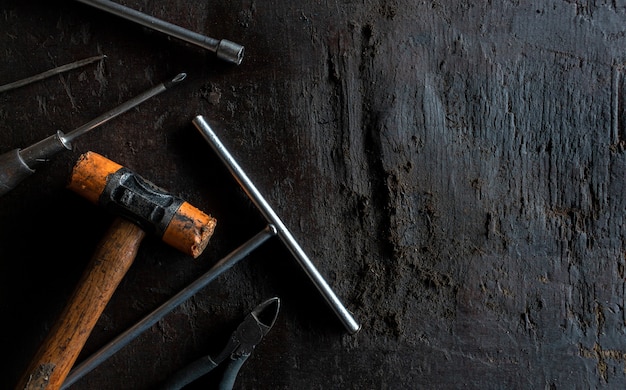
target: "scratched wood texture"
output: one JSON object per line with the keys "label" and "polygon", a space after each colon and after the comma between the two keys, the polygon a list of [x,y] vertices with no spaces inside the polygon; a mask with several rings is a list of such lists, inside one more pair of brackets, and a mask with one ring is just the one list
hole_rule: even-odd
{"label": "scratched wood texture", "polygon": [[[557,0],[492,2],[383,0],[343,1],[123,1],[129,6],[202,34],[246,45],[246,55],[240,67],[221,63],[209,53],[70,0],[0,1],[0,85],[62,64],[102,53],[104,61],[0,95],[1,151],[27,146],[59,130],[70,131],[146,89],[180,72],[188,72],[187,81],[75,141],[74,149],[55,157],[0,202],[1,343],[5,357],[0,376],[0,388],[12,387],[67,299],[92,251],[113,217],[64,189],[72,164],[87,149],[101,153],[214,215],[219,223],[211,243],[200,259],[192,260],[150,237],[97,324],[79,359],[84,359],[209,269],[215,262],[263,228],[266,223],[191,125],[193,116],[203,114],[362,326],[360,333],[349,337],[280,241],[272,239],[74,385],[71,389],[151,389],[198,356],[217,353],[244,315],[267,298],[277,295],[283,300],[278,322],[244,365],[235,385],[242,389],[548,388],[553,389],[625,388],[626,384],[626,259],[624,213],[626,154],[626,1]],[[208,388],[219,380],[212,374],[189,388]]]}

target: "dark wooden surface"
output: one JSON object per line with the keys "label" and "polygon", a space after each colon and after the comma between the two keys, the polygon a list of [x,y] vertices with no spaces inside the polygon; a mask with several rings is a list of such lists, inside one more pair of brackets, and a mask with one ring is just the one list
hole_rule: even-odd
{"label": "dark wooden surface", "polygon": [[[68,297],[111,216],[64,189],[72,166],[81,153],[93,149],[216,216],[219,226],[201,258],[193,261],[154,238],[147,239],[80,356],[84,359],[209,269],[215,262],[263,228],[265,222],[191,124],[194,115],[203,114],[363,327],[359,334],[349,337],[279,240],[271,240],[77,383],[72,389],[151,389],[197,356],[217,352],[246,313],[268,297],[279,296],[283,303],[277,324],[244,365],[236,385],[242,389],[571,388],[623,388],[626,384],[626,258],[624,217],[625,119],[626,5],[625,1],[378,1],[310,2],[124,1],[129,6],[202,34],[243,44],[247,51],[240,67],[222,63],[205,51],[73,1],[0,1],[0,85],[59,65],[102,53],[105,61],[0,95],[1,151],[27,146],[59,130],[68,132],[150,87],[180,72],[188,72],[187,81],[79,139],[71,150],[50,161],[0,202],[1,343],[4,354],[0,387],[11,389]],[[213,375],[195,384],[197,389],[216,384]]]}

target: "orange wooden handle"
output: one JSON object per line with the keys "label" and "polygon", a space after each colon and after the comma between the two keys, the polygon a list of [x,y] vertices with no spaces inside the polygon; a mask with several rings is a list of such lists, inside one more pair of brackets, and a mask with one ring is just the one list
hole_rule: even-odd
{"label": "orange wooden handle", "polygon": [[[163,241],[184,253],[196,258],[204,251],[214,231],[217,220],[187,202],[183,202],[170,221],[162,237]],[[82,154],[74,167],[68,188],[95,204],[99,203],[100,197],[103,193],[111,175],[124,167],[97,153],[90,151]]]}
{"label": "orange wooden handle", "polygon": [[107,183],[107,177],[122,168],[122,166],[94,152],[86,152],[80,156],[73,169],[68,188],[73,191],[84,197],[94,204],[98,204],[98,199],[103,192]]}
{"label": "orange wooden handle", "polygon": [[122,218],[117,218],[104,236],[62,313],[42,344],[15,390],[56,390],[61,387],[96,323],[117,287],[133,262],[141,242],[145,236],[145,232],[136,225]]}

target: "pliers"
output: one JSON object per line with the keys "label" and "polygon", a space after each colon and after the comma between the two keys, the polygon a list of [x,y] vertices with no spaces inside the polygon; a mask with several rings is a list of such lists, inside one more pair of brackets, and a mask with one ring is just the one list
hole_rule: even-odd
{"label": "pliers", "polygon": [[228,359],[227,366],[219,386],[219,390],[227,390],[232,389],[237,375],[241,367],[257,345],[273,326],[277,318],[280,305],[280,298],[274,297],[262,303],[252,310],[232,334],[225,348],[214,358],[208,355],[197,360],[178,371],[166,381],[160,390],[177,390],[187,385],[211,371],[221,363]]}

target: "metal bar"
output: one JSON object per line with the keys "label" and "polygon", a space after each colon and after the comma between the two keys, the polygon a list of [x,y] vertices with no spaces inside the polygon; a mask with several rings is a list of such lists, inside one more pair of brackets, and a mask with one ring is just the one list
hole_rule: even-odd
{"label": "metal bar", "polygon": [[64,142],[70,143],[75,139],[93,129],[94,128],[99,126],[113,118],[135,107],[141,103],[162,92],[170,88],[174,85],[182,81],[186,78],[186,73],[180,73],[172,79],[162,83],[134,97],[120,105],[96,118],[64,135],[63,138]]}
{"label": "metal bar", "polygon": [[81,126],[65,134],[60,131],[53,135],[37,143],[20,150],[20,155],[26,164],[31,168],[39,162],[44,161],[52,155],[63,149],[71,149],[71,142],[90,131],[138,105],[170,88],[186,78],[186,73],[180,73],[172,79],[157,85],[149,89]]}
{"label": "metal bar", "polygon": [[133,9],[108,0],[76,0],[82,3],[89,5],[104,11],[139,24],[143,26],[166,34],[173,37],[214,52],[219,58],[238,65],[243,61],[244,47],[236,43],[224,39],[220,40],[208,37],[154,17],[143,13]]}
{"label": "metal bar", "polygon": [[0,92],[4,92],[24,86],[40,80],[78,68],[106,58],[106,55],[98,55],[63,65],[23,79],[0,86]]}
{"label": "metal bar", "polygon": [[221,160],[228,168],[237,181],[268,222],[277,227],[278,235],[296,259],[343,324],[350,334],[356,334],[360,329],[360,325],[356,322],[351,313],[347,310],[307,256],[290,232],[251,181],[216,135],[203,117],[199,115],[194,118],[193,123],[201,133]]}
{"label": "metal bar", "polygon": [[66,134],[60,131],[36,143],[22,149],[18,148],[0,155],[0,197],[10,191],[35,172],[35,167],[41,163],[47,161],[61,151],[72,149],[71,142],[80,136],[107,122],[117,116],[133,108],[152,97],[168,89],[181,81],[186,77],[186,73],[180,73],[171,80],[161,83],[126,102]]}
{"label": "metal bar", "polygon": [[133,340],[134,339],[192,296],[220,275],[231,268],[264,242],[278,233],[273,225],[268,226],[218,262],[208,271],[140,321],[93,354],[69,372],[60,390],[66,389]]}

